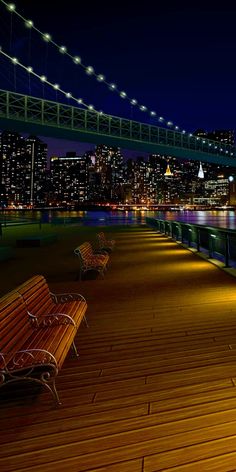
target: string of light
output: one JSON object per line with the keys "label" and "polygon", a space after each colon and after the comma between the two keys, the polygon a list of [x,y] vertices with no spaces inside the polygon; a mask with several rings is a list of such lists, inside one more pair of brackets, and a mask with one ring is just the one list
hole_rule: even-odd
{"label": "string of light", "polygon": [[95,110],[95,109],[93,105],[89,105],[81,98],[77,98],[73,96],[71,92],[66,92],[62,89],[61,89],[59,84],[54,84],[49,81],[45,75],[40,75],[33,71],[33,68],[30,66],[26,66],[19,61],[16,57],[13,57],[4,52],[1,46],[0,47],[0,54],[1,54],[11,61],[15,66],[19,66],[30,74],[38,78],[43,84],[47,84],[48,85],[56,91],[61,93],[68,99],[76,101],[76,103],[85,107],[90,110],[96,112],[94,113],[104,114],[102,113],[104,112]]}
{"label": "string of light", "polygon": [[[116,84],[107,82],[103,74],[96,74],[93,67],[84,65],[80,56],[72,56],[68,51],[66,46],[57,44],[52,38],[51,34],[40,31],[34,24],[32,20],[28,20],[16,10],[15,4],[5,2],[5,0],[0,0],[0,2],[4,4],[6,8],[9,12],[14,13],[22,20],[23,20],[26,27],[34,29],[41,37],[45,41],[55,46],[60,53],[68,56],[72,60],[74,64],[81,66],[87,74],[96,78],[98,82],[103,83],[112,91],[118,93],[121,98],[129,101],[131,106],[135,106],[140,110],[148,113],[152,117],[156,117],[162,126],[165,125],[173,130],[189,136],[189,137],[193,137],[198,141],[200,141],[204,144],[209,144],[207,145],[223,153],[223,149],[218,145],[213,142],[209,142],[208,138],[204,138],[197,136],[195,138],[192,133],[188,133],[172,122],[167,120],[162,117],[157,115],[156,111],[151,111],[147,106],[139,104],[137,99],[133,98],[130,98],[126,92],[119,90]],[[103,115],[103,111],[97,111],[93,105],[86,104],[81,98],[77,99],[69,92],[62,90],[58,84],[53,84],[47,80],[47,78],[43,75],[41,76],[33,72],[32,66],[27,67],[22,64],[15,58],[13,58],[0,50],[0,52],[10,59],[14,63],[20,66],[39,79],[43,82],[57,90],[63,94],[69,99],[75,100],[79,104],[84,106],[90,110]],[[228,150],[224,151],[228,154]],[[233,155],[232,151],[229,155]]]}
{"label": "string of light", "polygon": [[[45,41],[51,44],[56,47],[58,52],[67,56],[72,60],[74,64],[78,65],[83,68],[83,69],[87,75],[94,76],[98,82],[103,83],[107,86],[109,90],[117,93],[121,98],[129,101],[131,106],[137,107],[140,111],[148,113],[152,117],[156,117],[159,122],[163,125],[165,125],[172,129],[181,132],[185,135],[186,131],[173,123],[172,121],[164,119],[162,116],[157,116],[157,113],[146,106],[139,103],[137,99],[131,97],[124,91],[119,89],[115,83],[111,83],[106,80],[105,75],[96,73],[93,66],[88,66],[84,65],[80,56],[74,56],[69,53],[66,46],[57,44],[52,38],[51,34],[47,33],[44,33],[35,26],[32,20],[28,20],[16,10],[16,6],[12,3],[8,3],[3,0],[0,0],[0,2],[4,4],[7,10],[15,14],[22,20],[23,20],[26,27],[34,29],[41,37]],[[192,134],[187,133],[191,138]]]}
{"label": "string of light", "polygon": [[[87,105],[82,98],[78,98],[74,97],[72,93],[64,91],[65,90],[61,89],[59,84],[54,84],[48,80],[45,75],[40,75],[33,71],[33,68],[30,66],[26,66],[19,61],[16,57],[13,57],[4,52],[0,45],[0,53],[10,61],[11,61],[14,66],[18,66],[25,70],[29,74],[34,76],[40,80],[44,84],[48,85],[56,91],[61,93],[67,98],[75,101],[77,105],[81,105],[93,112],[101,115],[108,116],[101,111],[96,110],[93,105]],[[220,148],[214,143],[209,142],[209,140],[202,139],[203,144],[207,142],[209,147],[214,147],[214,149],[219,150],[223,153],[223,148]],[[200,140],[200,137],[193,137],[197,140]],[[226,149],[225,152],[227,154],[230,152]],[[232,151],[229,155],[233,155]]]}

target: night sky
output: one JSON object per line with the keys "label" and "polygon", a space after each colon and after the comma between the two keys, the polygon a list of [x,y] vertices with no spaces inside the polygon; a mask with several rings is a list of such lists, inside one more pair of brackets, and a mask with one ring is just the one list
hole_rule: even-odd
{"label": "night sky", "polygon": [[[137,99],[139,103],[190,132],[201,127],[209,131],[213,129],[235,129],[236,115],[235,59],[236,43],[236,6],[230,6],[226,0],[219,7],[212,2],[152,2],[148,0],[136,6],[128,5],[127,1],[113,2],[103,1],[94,3],[68,0],[61,4],[54,0],[35,2],[27,0],[15,0],[16,10],[26,18],[33,20],[35,26],[45,33],[50,33],[56,43],[67,46],[68,52],[81,57],[83,64],[93,66],[96,73],[104,74],[108,83],[115,83],[119,90],[124,90],[129,97]],[[42,41],[37,33],[26,28],[16,16],[6,11],[4,5],[0,3],[0,44],[8,54],[15,56],[26,65],[31,65],[40,75],[45,74],[51,82],[60,84],[63,89],[78,97],[82,97],[86,103],[94,105],[97,110],[150,123],[157,123],[157,119],[130,106],[129,100],[122,100],[116,92],[111,92],[105,84],[98,83],[94,77],[86,75],[82,68],[60,53],[49,43]],[[23,93],[29,93],[29,81],[24,72],[7,63],[7,60],[0,56],[0,87]],[[62,154],[67,150],[75,150],[79,152],[86,148],[94,149],[93,145],[66,144],[52,141],[49,145],[49,152]],[[42,94],[42,84],[33,79],[30,84],[32,96]],[[44,87],[45,98],[56,100],[56,92]]]}

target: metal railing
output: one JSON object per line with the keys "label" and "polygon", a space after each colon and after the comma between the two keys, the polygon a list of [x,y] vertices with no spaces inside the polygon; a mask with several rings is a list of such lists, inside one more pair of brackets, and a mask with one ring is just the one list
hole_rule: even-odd
{"label": "metal railing", "polygon": [[208,258],[216,259],[224,263],[224,267],[236,267],[236,230],[215,227],[189,223],[186,223],[178,221],[171,221],[147,217],[146,220],[147,225],[152,227],[152,228],[176,241],[186,245],[190,248],[194,248],[198,252],[206,254]]}

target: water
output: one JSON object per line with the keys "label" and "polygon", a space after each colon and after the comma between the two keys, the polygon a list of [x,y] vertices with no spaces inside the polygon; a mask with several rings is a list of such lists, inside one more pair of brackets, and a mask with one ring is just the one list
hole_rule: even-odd
{"label": "water", "polygon": [[155,212],[155,218],[165,219],[171,221],[178,221],[187,223],[198,224],[202,225],[219,227],[229,229],[236,229],[236,212],[233,210],[226,210],[196,211],[185,210],[181,211],[173,211],[159,212]]}
{"label": "water", "polygon": [[75,224],[86,226],[99,226],[120,225],[145,224],[146,220],[146,216],[173,221],[179,221],[189,223],[232,229],[236,229],[236,214],[233,210],[201,211],[182,210],[180,211],[147,211],[143,210],[133,211],[104,211],[100,210],[96,211],[55,211],[51,210],[47,211],[5,211],[0,212],[0,223],[9,225],[41,222],[43,223],[62,224],[66,225]]}

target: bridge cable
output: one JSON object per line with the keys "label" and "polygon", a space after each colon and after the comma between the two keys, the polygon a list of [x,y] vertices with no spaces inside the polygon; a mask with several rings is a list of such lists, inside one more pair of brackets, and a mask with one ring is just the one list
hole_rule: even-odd
{"label": "bridge cable", "polygon": [[[32,20],[28,20],[22,15],[17,11],[15,5],[12,3],[8,3],[4,0],[0,0],[0,2],[4,4],[8,11],[17,15],[24,23],[27,28],[34,29],[41,37],[45,41],[51,44],[56,47],[57,51],[67,56],[72,60],[74,64],[78,65],[83,68],[83,69],[87,75],[94,76],[98,82],[103,83],[107,86],[109,90],[115,92],[123,99],[129,100],[131,107],[138,107],[140,111],[149,113],[149,116],[156,117],[157,113],[154,111],[150,110],[147,106],[139,104],[137,99],[129,97],[125,91],[119,89],[115,83],[110,83],[105,80],[105,75],[101,74],[97,74],[92,66],[87,66],[83,64],[80,56],[74,56],[69,53],[66,46],[61,46],[52,40],[52,36],[48,33],[44,33],[35,26]],[[158,121],[163,125],[165,125],[172,129],[181,132],[185,135],[186,131],[178,126],[173,124],[173,122],[165,119],[161,116],[157,116]],[[191,137],[193,133],[186,133]]]}
{"label": "bridge cable", "polygon": [[18,59],[9,55],[5,52],[3,50],[1,46],[0,47],[0,54],[1,54],[11,61],[15,66],[17,65],[19,66],[30,74],[38,78],[44,84],[46,84],[58,92],[60,92],[67,98],[76,101],[76,103],[85,107],[91,111],[95,113],[104,115],[104,113],[100,111],[95,110],[93,106],[94,105],[89,105],[85,103],[83,99],[74,97],[70,92],[66,92],[62,89],[60,87],[58,84],[54,84],[48,81],[46,76],[44,75],[41,76],[34,72],[32,67],[23,65]]}
{"label": "bridge cable", "polygon": [[[30,74],[36,77],[44,84],[46,84],[58,92],[62,93],[66,98],[76,101],[76,103],[85,107],[89,110],[97,114],[109,117],[110,115],[106,114],[101,111],[97,111],[93,106],[94,105],[89,105],[84,102],[83,99],[74,97],[70,92],[66,92],[60,88],[59,84],[54,84],[48,81],[45,75],[40,76],[40,75],[34,72],[32,67],[23,65],[16,57],[13,57],[4,52],[0,45],[0,53],[12,62],[14,66],[18,65],[19,66]],[[214,141],[210,142],[208,139],[202,140],[198,137],[193,137],[198,141],[202,141],[202,143],[208,143],[208,146],[213,148],[222,152],[224,151],[223,147],[226,148],[225,151],[226,154],[229,154],[229,150],[231,150],[234,148],[232,145],[226,145],[224,146],[220,143],[222,147],[218,147]],[[231,157],[235,153],[231,151],[230,153]]]}

